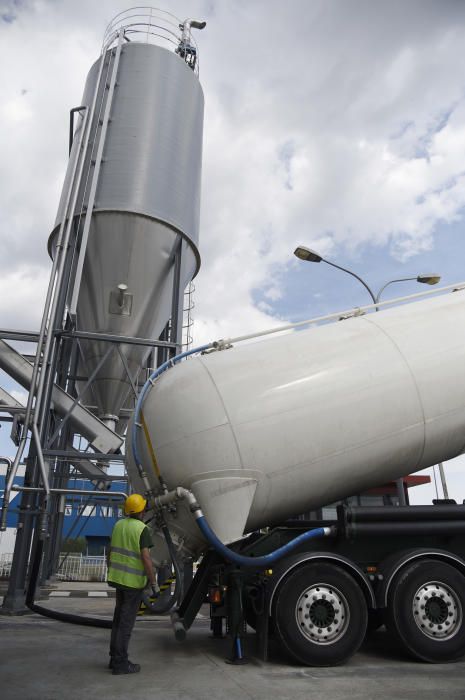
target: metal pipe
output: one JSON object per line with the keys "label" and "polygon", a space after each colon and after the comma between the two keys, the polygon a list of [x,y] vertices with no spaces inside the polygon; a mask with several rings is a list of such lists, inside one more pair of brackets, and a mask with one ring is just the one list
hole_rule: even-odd
{"label": "metal pipe", "polygon": [[22,341],[27,342],[32,342],[36,343],[39,337],[39,332],[35,332],[23,330],[17,330],[0,328],[0,338],[5,339]]}
{"label": "metal pipe", "polygon": [[12,414],[25,414],[26,407],[22,406],[16,406],[0,405],[0,413],[4,412]]}
{"label": "metal pipe", "polygon": [[[215,347],[221,348],[231,344],[265,336],[276,333],[280,333],[297,328],[325,321],[338,320],[341,315],[352,315],[355,309],[348,309],[346,310],[321,316],[298,322],[292,323],[255,333],[219,340],[211,344]],[[384,301],[377,304],[371,304],[358,307],[358,311],[362,312],[372,310],[378,307],[383,307],[414,300],[447,291],[462,291],[465,287],[465,281],[453,284],[437,289],[433,289],[417,293],[410,295]]]}
{"label": "metal pipe", "polygon": [[69,154],[70,156],[74,137],[74,114],[81,111],[87,108],[84,106],[81,106],[70,109],[69,132]]}
{"label": "metal pipe", "polygon": [[185,499],[188,503],[190,507],[196,510],[200,508],[194,495],[191,491],[182,487],[177,487],[177,488],[160,496],[154,497],[154,507],[159,508],[172,504],[178,500]]}
{"label": "metal pipe", "polygon": [[175,348],[176,344],[171,342],[145,338],[107,334],[108,333],[101,333],[77,331],[68,331],[66,330],[57,332],[57,335],[64,337],[84,339],[95,340],[103,342],[118,343],[130,344],[154,347],[160,347]]}
{"label": "metal pipe", "polygon": [[[90,490],[82,489],[72,489],[50,488],[49,493],[56,494],[87,495],[85,496],[94,495],[105,496],[105,498],[112,497],[116,497],[122,499],[127,499],[127,492],[113,491]],[[21,492],[41,492],[44,490],[40,487],[13,486],[10,490]]]}
{"label": "metal pipe", "polygon": [[[47,318],[47,311],[49,307],[48,320],[50,331],[56,327],[56,320],[60,296],[58,292],[61,288],[66,264],[66,257],[74,221],[74,212],[76,207],[85,160],[86,150],[88,144],[97,98],[96,90],[89,115],[89,110],[86,106],[81,133],[79,146],[77,150],[71,178],[71,184],[68,190],[64,209],[65,215],[60,225],[55,258],[57,262],[56,281],[51,275],[51,282],[55,283],[55,292],[52,300],[46,305],[43,320]],[[41,405],[46,379],[49,390],[50,379],[48,375],[50,370],[50,357],[51,345],[55,335],[49,332],[46,337],[42,360],[42,370],[39,376],[36,398],[36,416],[35,421],[38,425],[41,412]],[[103,71],[104,57],[102,56],[99,68],[99,80]],[[38,349],[39,353],[43,343],[39,338]],[[39,358],[36,357],[35,370],[39,363]],[[41,450],[40,443],[37,449]],[[83,150],[83,142],[86,142]],[[46,395],[51,392],[47,390]],[[77,169],[79,171],[76,178]]]}
{"label": "metal pipe", "polygon": [[443,494],[445,499],[448,499],[449,497],[445,474],[444,467],[442,462],[439,462],[438,465],[441,482],[443,490]]}
{"label": "metal pipe", "polygon": [[192,19],[186,19],[182,24],[181,29],[182,27],[182,42],[187,45],[189,44],[191,37],[191,28],[200,30],[204,29],[206,25],[206,21],[200,21]]}
{"label": "metal pipe", "polygon": [[351,524],[346,525],[346,537],[353,538],[359,536],[398,536],[414,534],[415,535],[431,535],[444,536],[461,535],[465,534],[465,522],[457,520],[451,522],[444,520],[436,521],[398,522],[359,523]]}
{"label": "metal pipe", "polygon": [[11,478],[12,465],[12,460],[8,458],[4,457],[0,457],[0,462],[7,463],[7,470],[5,487],[3,495],[0,523],[0,531],[6,531],[6,523],[9,504],[10,493],[12,488],[14,478],[15,477]]}
{"label": "metal pipe", "polygon": [[[55,327],[55,323],[59,296],[57,292],[61,286],[66,258],[66,254],[73,224],[73,214],[77,201],[80,187],[76,186],[76,173],[78,169],[77,182],[79,182],[82,174],[85,156],[75,158],[71,181],[71,185],[68,191],[64,210],[69,214],[68,219],[64,218],[61,224],[56,247],[57,251],[53,262],[57,261],[55,281],[52,268],[51,282],[55,291],[54,297],[46,302],[43,321],[48,322],[50,332],[45,335],[45,347],[43,351],[43,363],[36,395],[36,409],[40,407],[41,400],[44,387],[46,371],[46,364],[48,360],[53,336],[51,330]],[[86,107],[78,152],[81,148],[85,133],[87,138],[90,128],[91,121],[88,117],[88,111]],[[38,344],[39,354],[44,339],[41,333]],[[33,370],[38,370],[39,364],[38,356]],[[49,314],[47,319],[47,308],[50,308]],[[35,389],[34,381],[31,388]]]}
{"label": "metal pipe", "polygon": [[[81,281],[88,238],[93,211],[99,176],[106,139],[106,135],[109,121],[116,81],[123,40],[124,31],[120,29],[118,43],[116,49],[105,106],[101,127],[94,167],[87,204],[87,208],[84,223],[80,244],[80,249],[75,272],[74,285],[70,305],[70,314],[75,317],[76,314],[77,304]],[[96,84],[95,97],[100,83],[100,75]],[[104,54],[101,60],[104,61]]]}
{"label": "metal pipe", "polygon": [[34,439],[37,447],[39,467],[41,474],[45,492],[48,499],[50,493],[50,487],[44,459],[43,454],[41,449],[39,432],[37,425],[33,422],[32,428]]}
{"label": "metal pipe", "polygon": [[[42,347],[46,338],[46,345],[41,359],[45,361],[47,349],[50,343],[51,334],[47,332],[48,321],[52,319],[52,314],[47,311],[52,303],[54,291],[61,281],[60,277],[61,263],[62,256],[57,253],[52,263],[52,269],[44,307],[45,311],[42,318],[37,343],[37,354],[32,373],[23,431],[12,468],[12,476],[14,480],[27,440],[28,427],[31,421],[33,401],[36,394],[36,408],[38,408],[39,398],[39,393],[35,394],[40,365]],[[70,216],[65,234],[65,226],[66,220],[65,217],[60,225],[57,242],[57,250],[63,246],[63,237],[67,243],[72,220]],[[76,158],[72,170],[71,181],[74,186],[79,161],[81,173],[82,171],[84,158]],[[84,117],[84,125],[80,139],[80,146],[82,146],[82,139],[89,123],[87,110]],[[64,211],[68,211],[73,190],[73,185],[68,190]],[[78,195],[78,187],[74,187],[73,208]]]}
{"label": "metal pipe", "polygon": [[[57,457],[67,459],[72,462],[82,460],[89,461],[87,460],[106,461],[118,461],[122,462],[125,461],[125,455],[119,454],[112,454],[97,452],[80,452],[72,450],[61,450],[45,449],[43,452],[44,456]],[[123,477],[117,477],[121,479]]]}
{"label": "metal pipe", "polygon": [[344,512],[346,521],[350,524],[366,523],[370,522],[374,523],[385,522],[418,522],[424,520],[428,521],[449,520],[461,520],[465,521],[465,505],[413,505],[404,507],[394,506],[372,507],[345,507]]}

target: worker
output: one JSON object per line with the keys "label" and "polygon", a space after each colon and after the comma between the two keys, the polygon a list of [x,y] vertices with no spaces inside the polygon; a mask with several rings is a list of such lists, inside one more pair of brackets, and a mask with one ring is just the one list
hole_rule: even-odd
{"label": "worker", "polygon": [[128,656],[128,646],[144,589],[148,584],[151,588],[150,594],[157,595],[159,591],[156,581],[154,568],[149,550],[153,545],[149,529],[143,521],[147,500],[138,494],[132,494],[125,501],[124,512],[127,517],[118,521],[113,528],[110,547],[107,559],[108,567],[108,584],[116,589],[116,602],[111,635],[109,667],[114,675],[129,674],[140,672],[140,665],[129,661]]}

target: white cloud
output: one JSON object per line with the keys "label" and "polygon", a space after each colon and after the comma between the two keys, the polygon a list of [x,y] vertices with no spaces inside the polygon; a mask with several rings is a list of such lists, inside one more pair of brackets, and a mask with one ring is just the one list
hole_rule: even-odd
{"label": "white cloud", "polygon": [[[228,3],[196,1],[188,8],[192,15],[207,19],[207,29],[198,35],[202,81],[206,98],[204,162],[200,244],[203,266],[196,283],[195,341],[247,331],[275,323],[271,304],[254,302],[254,290],[261,289],[268,303],[282,296],[282,277],[297,242],[305,242],[327,256],[342,245],[355,251],[367,244],[391,245],[392,254],[402,260],[433,247],[437,225],[459,219],[465,200],[463,166],[465,150],[464,54],[465,8],[461,3],[390,2],[389,7],[363,0],[350,3],[295,0],[289,8],[276,0]],[[17,20],[0,23],[3,102],[0,111],[0,135],[3,159],[0,165],[1,249],[5,282],[21,279],[20,304],[12,298],[19,326],[38,317],[37,275],[50,267],[44,247],[57,207],[66,160],[68,109],[80,102],[86,73],[99,52],[103,29],[112,16],[126,7],[125,0],[83,3],[34,1],[6,8]],[[187,9],[178,1],[171,3],[170,10],[181,16]]]}
{"label": "white cloud", "polygon": [[[296,244],[302,242],[327,255],[342,245],[359,252],[365,246],[391,244],[392,254],[402,261],[434,246],[441,223],[460,220],[465,202],[464,4],[453,0],[375,3],[370,0],[335,1],[299,0],[287,4],[273,0],[237,0],[233,3],[193,0],[188,8],[192,16],[208,19],[207,29],[199,35],[201,78],[206,98],[205,136],[200,248],[203,266],[196,283],[195,342],[234,336],[283,322],[274,316],[272,303],[282,296],[282,278]],[[20,3],[0,1],[0,75],[3,93],[0,108],[0,302],[1,326],[37,329],[50,266],[45,243],[53,225],[66,164],[69,108],[79,105],[87,72],[99,53],[103,31],[110,18],[128,6],[126,0],[80,1],[29,0]],[[169,10],[183,17],[185,3],[173,0]],[[264,292],[256,303],[255,290]]]}

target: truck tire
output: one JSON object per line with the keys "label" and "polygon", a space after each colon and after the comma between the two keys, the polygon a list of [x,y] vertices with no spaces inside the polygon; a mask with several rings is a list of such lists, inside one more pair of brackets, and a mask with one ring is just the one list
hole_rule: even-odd
{"label": "truck tire", "polygon": [[368,615],[367,606],[363,593],[353,578],[344,570],[334,565],[325,563],[309,563],[290,573],[278,591],[273,611],[276,628],[276,635],[283,648],[299,663],[312,666],[329,666],[343,663],[358,650],[363,641],[366,632]]}
{"label": "truck tire", "polygon": [[387,605],[387,626],[394,637],[409,654],[421,660],[431,663],[442,663],[455,661],[465,655],[465,577],[450,565],[433,559],[426,559],[406,566],[393,582]]}

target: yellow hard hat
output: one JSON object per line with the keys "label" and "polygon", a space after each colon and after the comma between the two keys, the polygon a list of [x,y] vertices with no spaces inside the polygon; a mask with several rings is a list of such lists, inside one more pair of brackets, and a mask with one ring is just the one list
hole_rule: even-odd
{"label": "yellow hard hat", "polygon": [[124,506],[124,511],[126,515],[130,515],[140,513],[145,509],[147,502],[145,498],[139,494],[131,494],[126,500]]}

